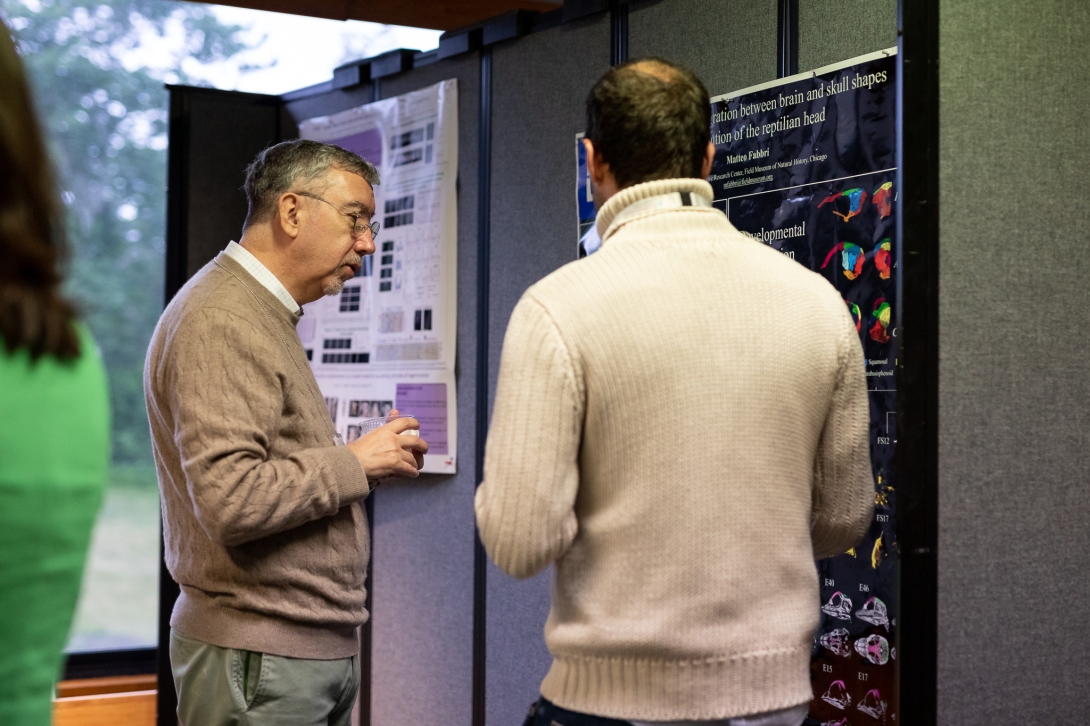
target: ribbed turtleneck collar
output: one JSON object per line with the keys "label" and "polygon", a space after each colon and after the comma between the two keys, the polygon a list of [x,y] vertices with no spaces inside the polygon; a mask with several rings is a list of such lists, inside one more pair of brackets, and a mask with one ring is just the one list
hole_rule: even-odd
{"label": "ribbed turtleneck collar", "polygon": [[607,239],[609,228],[616,216],[626,207],[641,200],[665,194],[685,191],[703,196],[710,200],[714,200],[714,193],[710,184],[704,180],[693,178],[677,178],[651,181],[625,188],[610,198],[597,214],[597,230],[603,242]]}

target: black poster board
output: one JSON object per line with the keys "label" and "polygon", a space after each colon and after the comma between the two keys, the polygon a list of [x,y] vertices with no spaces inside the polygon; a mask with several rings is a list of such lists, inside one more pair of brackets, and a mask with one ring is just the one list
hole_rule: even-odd
{"label": "black poster board", "polygon": [[[855,322],[863,346],[870,401],[870,442],[875,483],[875,519],[861,544],[846,553],[819,563],[822,619],[814,644],[811,671],[814,694],[807,725],[897,724],[899,695],[896,661],[899,572],[895,523],[898,481],[895,469],[897,396],[895,380],[898,352],[898,266],[896,254],[896,48],[712,99],[712,138],[717,150],[711,177],[716,205],[725,211],[734,226],[827,278],[841,294]],[[791,321],[784,321],[785,334],[789,334]]]}

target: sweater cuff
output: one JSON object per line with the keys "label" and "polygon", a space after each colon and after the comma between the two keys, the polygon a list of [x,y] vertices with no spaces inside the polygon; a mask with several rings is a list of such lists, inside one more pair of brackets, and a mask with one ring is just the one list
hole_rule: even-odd
{"label": "sweater cuff", "polygon": [[369,494],[371,487],[363,468],[353,452],[345,446],[339,446],[332,449],[330,459],[330,468],[339,496],[339,503],[341,507],[365,498]]}

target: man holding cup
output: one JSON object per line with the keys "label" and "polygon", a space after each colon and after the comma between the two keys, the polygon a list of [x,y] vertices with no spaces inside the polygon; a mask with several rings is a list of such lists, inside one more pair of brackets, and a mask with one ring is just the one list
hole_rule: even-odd
{"label": "man holding cup", "polygon": [[376,168],[350,151],[311,141],[290,141],[266,149],[250,164],[244,186],[250,205],[240,244],[232,243],[187,283],[166,309],[152,338],[145,369],[145,391],[161,493],[166,563],[182,590],[171,617],[170,657],[183,725],[202,726],[244,722],[263,725],[348,724],[359,684],[357,627],[367,619],[363,582],[369,553],[367,523],[360,503],[383,478],[417,476],[428,447],[415,420],[391,414],[391,421],[345,446],[335,430],[295,329],[305,303],[338,293],[374,249]]}
{"label": "man holding cup", "polygon": [[841,297],[827,281],[763,244],[740,234],[714,205],[707,180],[714,161],[708,93],[692,72],[656,58],[616,66],[593,87],[587,101],[586,153],[602,247],[585,259],[567,265],[528,289],[512,313],[503,350],[482,482],[476,496],[477,521],[484,545],[501,570],[525,578],[553,563],[552,607],[544,631],[553,662],[526,723],[530,726],[716,725],[799,726],[808,712],[811,642],[820,617],[817,560],[855,546],[871,522],[874,497],[868,440],[868,407],[861,344]]}

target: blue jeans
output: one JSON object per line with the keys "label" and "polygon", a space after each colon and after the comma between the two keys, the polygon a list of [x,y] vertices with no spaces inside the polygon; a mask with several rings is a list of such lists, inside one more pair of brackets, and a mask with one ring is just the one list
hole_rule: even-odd
{"label": "blue jeans", "polygon": [[559,707],[542,697],[532,705],[523,726],[551,726],[555,724],[559,726],[631,726],[629,721],[615,719],[574,712]]}

